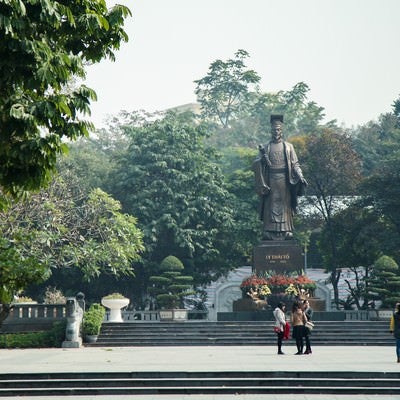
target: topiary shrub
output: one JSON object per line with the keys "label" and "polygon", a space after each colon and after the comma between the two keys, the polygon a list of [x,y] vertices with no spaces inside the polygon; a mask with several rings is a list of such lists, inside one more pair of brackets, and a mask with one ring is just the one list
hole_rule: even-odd
{"label": "topiary shrub", "polygon": [[160,267],[160,275],[151,276],[149,279],[153,286],[149,288],[149,291],[156,299],[157,308],[166,309],[183,308],[183,297],[196,293],[191,290],[193,279],[191,276],[181,274],[184,269],[184,265],[177,257],[170,255],[162,260]]}

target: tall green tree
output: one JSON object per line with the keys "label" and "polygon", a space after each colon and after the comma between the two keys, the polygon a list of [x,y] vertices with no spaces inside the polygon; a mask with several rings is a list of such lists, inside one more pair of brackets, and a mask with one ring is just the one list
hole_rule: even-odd
{"label": "tall green tree", "polygon": [[258,213],[259,199],[255,189],[254,171],[252,169],[252,164],[257,154],[257,150],[244,147],[229,147],[224,150],[223,154],[221,167],[223,168],[227,189],[233,196],[233,200],[234,223],[230,237],[230,241],[234,242],[241,256],[239,260],[246,265],[250,265],[253,247],[261,238],[261,227]]}
{"label": "tall green tree", "polygon": [[333,221],[334,213],[345,206],[346,198],[357,194],[356,188],[361,178],[361,167],[359,158],[353,147],[351,137],[326,128],[322,134],[310,136],[307,140],[303,173],[309,183],[307,201],[319,214],[324,221],[328,236],[329,250],[325,257],[326,267],[330,272],[330,276],[334,291],[334,302],[339,305],[339,297],[338,284],[341,272],[340,267],[337,262],[338,256],[337,241],[336,237],[337,233]]}
{"label": "tall green tree", "polygon": [[400,153],[400,129],[397,116],[393,113],[387,113],[379,116],[378,121],[371,121],[364,125],[359,127],[352,132],[354,147],[360,156],[362,161],[363,173],[367,177],[375,174],[379,174],[383,164],[388,160],[394,157]]}
{"label": "tall green tree", "polygon": [[113,161],[115,156],[126,149],[128,144],[128,138],[116,129],[101,128],[88,138],[81,138],[75,142],[71,143],[69,147],[69,153],[58,159],[57,169],[62,175],[66,175],[74,176],[74,180],[80,188],[84,191],[90,192],[92,189],[99,188],[106,192],[109,192],[109,184],[108,179],[115,165]]}
{"label": "tall green tree", "polygon": [[236,266],[232,248],[234,244],[229,239],[233,223],[233,215],[231,197],[226,188],[223,175],[216,162],[217,155],[213,149],[205,146],[204,141],[207,133],[203,125],[197,124],[191,115],[168,113],[165,117],[139,126],[128,125],[124,128],[132,140],[125,155],[118,160],[118,167],[113,177],[114,187],[112,192],[115,198],[120,200],[125,211],[137,217],[139,225],[143,231],[146,250],[144,257],[148,264],[158,265],[162,259],[173,253],[184,263],[187,274],[193,276],[196,284],[207,282]]}
{"label": "tall green tree", "polygon": [[[338,212],[333,216],[332,221],[335,231],[336,247],[337,249],[335,262],[339,268],[348,268],[352,273],[354,278],[353,282],[346,278],[344,280],[352,303],[354,303],[358,309],[366,309],[370,307],[372,298],[369,286],[369,279],[374,266],[375,261],[383,254],[393,254],[393,234],[395,230],[392,224],[377,210],[369,206],[362,197],[360,200],[354,202],[347,208]],[[331,247],[331,236],[329,231],[326,226],[322,231],[319,243],[320,248],[324,254],[326,265],[333,265]],[[340,300],[338,303],[344,306],[344,302]]]}
{"label": "tall green tree", "polygon": [[[361,150],[363,159],[370,164],[369,173],[367,178],[362,185],[362,194],[367,197],[370,206],[377,210],[389,220],[397,230],[397,234],[391,240],[400,243],[400,174],[398,166],[400,161],[400,126],[398,125],[397,104],[395,101],[393,113],[384,114],[380,118],[378,123],[370,136],[376,139],[371,141],[368,145],[368,152],[364,149]],[[400,250],[395,258],[400,261]],[[358,138],[358,145],[362,140]]]}
{"label": "tall green tree", "polygon": [[228,147],[249,147],[253,149],[257,149],[259,143],[265,143],[270,137],[270,118],[271,114],[283,114],[285,121],[285,130],[284,134],[286,138],[290,138],[300,136],[308,136],[312,134],[318,134],[322,133],[323,129],[330,128],[338,129],[335,121],[330,121],[324,125],[322,122],[325,116],[324,108],[309,100],[308,96],[309,88],[304,82],[299,82],[291,89],[287,91],[280,91],[276,93],[269,93],[251,92],[247,95],[240,114],[237,118],[232,119],[228,127],[224,128],[220,126],[212,126],[212,133],[209,140],[212,143],[221,151]]}
{"label": "tall green tree", "polygon": [[[293,86],[292,90],[284,91],[279,91],[276,93],[261,93],[254,101],[251,110],[251,114],[255,124],[255,131],[259,134],[264,134],[269,131],[270,123],[269,119],[271,114],[283,114],[285,122],[285,135],[287,138],[293,136],[316,134],[322,130],[323,126],[322,122],[325,116],[324,108],[318,105],[314,102],[308,99],[309,87],[305,82],[299,82]],[[336,123],[334,120],[328,122],[324,127],[336,127]]]}
{"label": "tall green tree", "polygon": [[73,0],[66,2],[29,0],[25,1],[2,1],[0,6],[0,186],[3,192],[19,196],[25,191],[36,190],[49,182],[56,165],[57,156],[67,150],[66,140],[88,135],[89,130],[94,126],[80,116],[90,113],[90,101],[96,98],[95,92],[84,85],[69,91],[64,88],[74,78],[85,78],[85,64],[100,62],[104,57],[114,60],[114,51],[119,49],[121,42],[129,40],[123,28],[124,19],[131,13],[127,7],[117,5],[108,11],[105,0]]}
{"label": "tall green tree", "polygon": [[219,59],[211,63],[207,75],[201,79],[194,81],[197,85],[195,91],[201,106],[203,118],[215,120],[225,128],[229,126],[231,120],[238,117],[246,109],[251,87],[259,82],[260,78],[258,74],[253,70],[247,68],[244,61],[249,57],[249,53],[245,50],[239,49],[235,54],[233,59],[228,59],[226,62]]}

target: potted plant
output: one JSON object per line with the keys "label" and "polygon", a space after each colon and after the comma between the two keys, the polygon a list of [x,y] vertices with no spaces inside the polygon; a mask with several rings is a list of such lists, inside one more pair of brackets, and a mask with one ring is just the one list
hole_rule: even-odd
{"label": "potted plant", "polygon": [[97,303],[93,303],[90,307],[84,314],[83,319],[82,328],[84,340],[88,343],[92,343],[96,341],[100,332],[101,326],[105,315],[105,311],[104,307]]}
{"label": "potted plant", "polygon": [[177,257],[170,255],[163,259],[160,265],[160,275],[150,277],[150,281],[153,285],[153,287],[149,288],[149,292],[156,298],[156,304],[159,309],[159,314],[160,320],[187,320],[187,311],[183,306],[183,298],[194,293],[194,291],[191,291],[193,278],[189,276],[182,275],[181,273],[184,269],[184,265]]}
{"label": "potted plant", "polygon": [[101,304],[110,310],[108,321],[111,322],[123,322],[121,311],[121,309],[125,307],[129,304],[130,300],[121,294],[119,293],[112,293],[112,294],[105,296],[101,299]]}

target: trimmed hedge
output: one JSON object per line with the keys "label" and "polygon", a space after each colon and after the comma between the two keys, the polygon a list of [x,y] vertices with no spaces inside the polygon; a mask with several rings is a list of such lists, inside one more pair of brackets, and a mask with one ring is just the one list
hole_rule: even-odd
{"label": "trimmed hedge", "polygon": [[66,321],[58,321],[53,324],[52,329],[48,331],[17,333],[10,333],[0,334],[0,348],[38,348],[61,347],[65,337],[66,325]]}

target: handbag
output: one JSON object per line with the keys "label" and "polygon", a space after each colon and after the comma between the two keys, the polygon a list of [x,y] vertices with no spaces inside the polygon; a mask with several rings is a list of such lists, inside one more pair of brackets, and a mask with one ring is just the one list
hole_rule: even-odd
{"label": "handbag", "polygon": [[284,330],[284,334],[283,338],[284,340],[288,340],[290,336],[290,326],[289,322],[286,322],[285,325]]}
{"label": "handbag", "polygon": [[273,329],[275,333],[280,333],[281,331],[280,327],[277,327],[275,325]]}
{"label": "handbag", "polygon": [[314,327],[314,323],[310,321],[308,321],[305,323],[305,327],[311,331]]}

